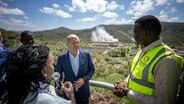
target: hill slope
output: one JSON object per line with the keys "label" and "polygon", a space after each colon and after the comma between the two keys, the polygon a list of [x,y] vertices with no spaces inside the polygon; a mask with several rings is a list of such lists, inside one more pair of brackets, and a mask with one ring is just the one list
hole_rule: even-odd
{"label": "hill slope", "polygon": [[[64,41],[66,38],[68,34],[73,33],[77,34],[81,39],[81,40],[86,41],[91,41],[92,34],[92,31],[96,30],[96,27],[94,27],[90,29],[77,30],[73,30],[63,27],[59,27],[61,28],[53,29],[54,30],[39,31],[34,33],[36,37],[42,37],[50,39],[59,40]],[[162,25],[162,31],[161,35],[163,38],[164,42],[173,44],[174,43],[178,44],[183,43],[184,43],[184,23],[169,23],[163,22]],[[129,42],[133,41],[131,39],[133,35],[133,25],[99,25],[102,27],[110,34],[116,38],[120,41],[125,42]]]}

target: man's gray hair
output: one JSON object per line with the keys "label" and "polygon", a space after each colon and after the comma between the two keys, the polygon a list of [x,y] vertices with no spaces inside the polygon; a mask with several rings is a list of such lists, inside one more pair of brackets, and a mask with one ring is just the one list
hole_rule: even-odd
{"label": "man's gray hair", "polygon": [[75,34],[69,34],[67,37],[67,41],[68,43],[71,39],[75,38],[79,38],[78,39],[80,38]]}

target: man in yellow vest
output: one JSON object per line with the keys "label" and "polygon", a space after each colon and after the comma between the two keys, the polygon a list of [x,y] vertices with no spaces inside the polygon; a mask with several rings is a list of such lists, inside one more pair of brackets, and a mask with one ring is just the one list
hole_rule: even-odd
{"label": "man in yellow vest", "polygon": [[121,84],[116,84],[114,90],[114,94],[118,96],[127,96],[132,102],[140,104],[175,104],[176,100],[177,90],[179,81],[179,77],[181,73],[183,65],[182,62],[183,58],[175,54],[173,50],[163,43],[161,38],[160,37],[161,29],[161,25],[159,20],[154,16],[150,15],[146,15],[146,16],[141,17],[135,21],[134,30],[134,36],[135,40],[140,46],[140,48],[133,60],[131,70],[131,72],[125,81]]}

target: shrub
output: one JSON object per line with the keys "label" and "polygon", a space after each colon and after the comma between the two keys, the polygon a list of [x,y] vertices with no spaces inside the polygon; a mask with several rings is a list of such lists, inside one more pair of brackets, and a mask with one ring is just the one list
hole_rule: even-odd
{"label": "shrub", "polygon": [[116,49],[113,50],[108,54],[112,57],[125,57],[125,52],[120,49],[116,48]]}

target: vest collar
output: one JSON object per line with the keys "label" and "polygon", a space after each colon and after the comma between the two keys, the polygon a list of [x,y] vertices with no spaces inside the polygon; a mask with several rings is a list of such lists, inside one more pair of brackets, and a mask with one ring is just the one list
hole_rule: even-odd
{"label": "vest collar", "polygon": [[163,45],[165,43],[163,43],[161,38],[157,40],[147,46],[143,48],[140,47],[140,48],[142,51],[144,53],[155,47],[159,45]]}

